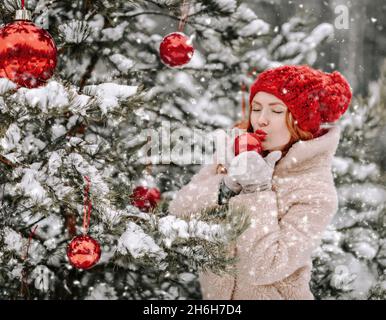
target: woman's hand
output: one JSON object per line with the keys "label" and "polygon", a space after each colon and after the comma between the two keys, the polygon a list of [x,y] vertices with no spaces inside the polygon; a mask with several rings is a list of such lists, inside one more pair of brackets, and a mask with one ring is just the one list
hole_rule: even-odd
{"label": "woman's hand", "polygon": [[272,177],[275,165],[282,155],[282,151],[274,151],[270,153],[264,158],[256,152],[252,151],[244,152],[233,158],[228,170],[228,175],[224,177],[224,182],[226,186],[238,194],[242,190],[243,193],[247,193],[254,192],[258,190],[262,190],[271,189],[272,185]]}

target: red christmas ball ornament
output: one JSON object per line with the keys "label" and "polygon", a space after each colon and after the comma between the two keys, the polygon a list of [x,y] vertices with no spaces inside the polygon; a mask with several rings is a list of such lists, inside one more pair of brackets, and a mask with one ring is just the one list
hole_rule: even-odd
{"label": "red christmas ball ornament", "polygon": [[160,45],[160,55],[161,59],[164,63],[170,67],[180,67],[186,64],[190,61],[192,57],[194,52],[194,48],[192,45],[192,40],[184,34],[180,32],[173,32],[164,37]]}
{"label": "red christmas ball ornament", "polygon": [[53,39],[48,32],[38,27],[28,19],[29,11],[25,10],[18,10],[16,18],[21,20],[16,20],[0,28],[0,77],[7,78],[22,87],[33,88],[44,85],[47,80],[52,77],[57,63],[57,49]]}
{"label": "red christmas ball ornament", "polygon": [[261,142],[265,139],[266,135],[265,131],[259,130],[258,130],[253,133],[245,133],[235,138],[234,147],[235,156],[243,152],[250,151],[255,151],[259,153],[260,154],[262,153],[263,149]]}
{"label": "red christmas ball ornament", "polygon": [[71,264],[75,267],[79,269],[88,269],[92,267],[99,261],[101,254],[101,249],[99,244],[96,240],[91,237],[87,235],[82,235],[74,237],[68,246],[67,251],[67,255]]}
{"label": "red christmas ball ornament", "polygon": [[143,186],[137,186],[133,191],[133,193],[130,198],[131,198],[131,204],[136,207],[140,209],[141,211],[148,212],[156,207],[161,198],[161,192],[156,188],[151,188],[149,189]]}

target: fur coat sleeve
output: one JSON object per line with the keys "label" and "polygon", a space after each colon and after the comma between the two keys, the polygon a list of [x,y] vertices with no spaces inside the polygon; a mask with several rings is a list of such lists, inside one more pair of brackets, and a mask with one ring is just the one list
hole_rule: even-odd
{"label": "fur coat sleeve", "polygon": [[216,170],[217,164],[211,164],[202,167],[198,173],[194,175],[189,183],[176,192],[174,199],[169,204],[169,211],[170,213],[179,217],[188,217],[192,214],[212,207],[218,207],[217,200],[218,202],[218,195],[219,187],[223,174],[216,174]]}

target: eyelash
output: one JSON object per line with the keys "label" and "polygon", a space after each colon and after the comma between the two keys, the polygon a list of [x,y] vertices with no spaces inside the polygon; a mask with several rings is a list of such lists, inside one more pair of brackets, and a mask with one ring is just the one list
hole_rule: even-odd
{"label": "eyelash", "polygon": [[[255,109],[251,110],[255,112],[262,111],[260,110],[253,110]],[[278,112],[272,111],[275,113],[280,114],[284,112]]]}

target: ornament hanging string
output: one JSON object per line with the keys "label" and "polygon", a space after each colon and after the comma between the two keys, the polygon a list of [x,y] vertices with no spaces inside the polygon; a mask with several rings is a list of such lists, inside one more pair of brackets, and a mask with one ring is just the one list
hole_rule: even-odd
{"label": "ornament hanging string", "polygon": [[90,180],[88,176],[86,176],[84,177],[87,183],[87,184],[84,190],[84,207],[83,226],[83,234],[86,235],[87,233],[90,222],[90,219],[92,207],[91,200],[89,195],[90,189]]}
{"label": "ornament hanging string", "polygon": [[71,264],[75,267],[79,269],[88,269],[95,265],[99,260],[101,255],[101,251],[100,244],[94,239],[87,234],[90,223],[90,219],[92,206],[90,196],[90,186],[91,182],[89,176],[83,176],[86,181],[86,185],[84,189],[84,205],[83,228],[83,235],[75,236],[68,245],[67,250],[67,256]]}
{"label": "ornament hanging string", "polygon": [[[28,285],[28,274],[25,268],[23,268],[21,273],[22,275],[21,281],[21,285],[20,292],[22,296],[26,296],[27,293],[29,296]],[[32,238],[34,235],[38,226],[37,224],[35,227],[35,228],[32,229],[29,236],[27,245],[26,252],[23,258],[23,259],[25,263],[28,258],[28,254],[30,245]]]}
{"label": "ornament hanging string", "polygon": [[24,11],[25,7],[25,0],[21,0],[21,7]]}
{"label": "ornament hanging string", "polygon": [[184,0],[180,8],[181,10],[181,15],[179,24],[178,28],[178,32],[182,32],[184,28],[187,21],[188,15],[189,14],[190,2],[189,0]]}
{"label": "ornament hanging string", "polygon": [[[243,123],[246,119],[246,98],[245,98],[247,87],[244,81],[241,81],[240,85],[241,87],[241,99],[242,117],[242,121]],[[253,75],[257,68],[253,68],[253,70],[246,75],[249,77],[253,76]]]}
{"label": "ornament hanging string", "polygon": [[32,229],[30,233],[27,246],[26,253],[24,257],[24,259],[25,261],[28,257],[28,253],[31,241],[33,236],[35,235],[37,227],[39,226],[37,225],[36,224],[35,228]]}

